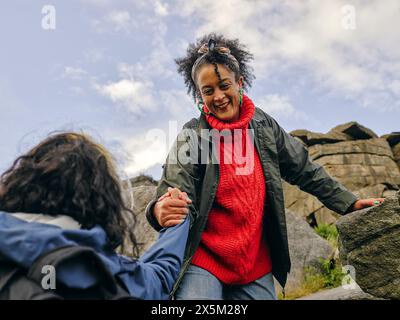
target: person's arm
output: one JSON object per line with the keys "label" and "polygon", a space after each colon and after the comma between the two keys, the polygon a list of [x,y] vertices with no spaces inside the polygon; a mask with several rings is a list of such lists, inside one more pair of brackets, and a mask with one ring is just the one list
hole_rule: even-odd
{"label": "person's arm", "polygon": [[[174,215],[184,215],[188,214],[191,218],[191,224],[196,219],[197,213],[196,205],[197,201],[196,192],[200,187],[201,181],[201,164],[199,164],[197,135],[195,131],[189,128],[185,128],[179,134],[167,157],[166,162],[163,166],[163,173],[157,188],[156,197],[146,206],[146,216],[149,223],[154,229],[158,231],[165,227],[172,226],[179,223],[179,219],[175,219]],[[168,197],[164,199],[162,203],[158,199],[166,195],[172,187],[180,190],[182,195],[181,202],[177,201],[174,204]]]}
{"label": "person's arm", "polygon": [[303,144],[282,129],[276,121],[271,117],[267,117],[274,131],[279,159],[280,172],[283,179],[291,184],[296,185],[302,190],[317,197],[326,207],[340,214],[345,214],[359,199],[336,180],[330,176],[322,166],[312,161],[309,156],[308,151]]}
{"label": "person's arm", "polygon": [[[182,224],[169,228],[165,228],[160,232],[160,236],[157,242],[140,258],[136,261],[134,272],[120,277],[127,277],[125,283],[128,283],[128,289],[131,295],[137,298],[147,300],[165,300],[169,299],[170,294],[176,281],[183,263],[184,255],[189,229],[190,222],[187,218]],[[128,260],[125,262],[129,264]]]}

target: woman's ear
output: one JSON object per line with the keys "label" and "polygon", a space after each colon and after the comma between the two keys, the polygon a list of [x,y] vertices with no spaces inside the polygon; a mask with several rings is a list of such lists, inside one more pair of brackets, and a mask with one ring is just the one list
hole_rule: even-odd
{"label": "woman's ear", "polygon": [[196,93],[196,97],[197,101],[202,101],[202,98],[201,94],[199,90],[197,90]]}
{"label": "woman's ear", "polygon": [[239,89],[242,89],[243,87],[243,78],[244,80],[243,76],[240,76],[238,80]]}

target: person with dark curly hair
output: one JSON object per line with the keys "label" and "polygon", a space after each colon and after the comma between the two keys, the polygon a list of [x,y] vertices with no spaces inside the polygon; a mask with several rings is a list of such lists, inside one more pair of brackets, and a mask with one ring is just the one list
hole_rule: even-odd
{"label": "person with dark curly hair", "polygon": [[[208,34],[189,46],[185,57],[176,60],[178,71],[183,77],[186,87],[198,106],[201,116],[185,124],[168,156],[157,191],[157,197],[149,203],[146,214],[149,222],[156,230],[177,224],[189,214],[192,221],[183,267],[172,294],[177,299],[276,299],[273,276],[284,288],[290,267],[290,262],[281,178],[315,196],[327,207],[341,214],[381,203],[383,199],[359,199],[326,173],[322,167],[310,160],[307,149],[297,140],[285,132],[273,118],[255,106],[252,100],[243,92],[251,86],[254,76],[249,63],[253,57],[238,40],[232,40],[217,34]],[[171,187],[180,189],[180,199],[173,199],[170,195]]]}
{"label": "person with dark curly hair", "polygon": [[[174,228],[162,231],[158,242],[141,257],[137,259],[139,245],[134,234],[135,220],[135,213],[125,205],[122,194],[121,182],[117,175],[112,157],[108,151],[85,134],[68,132],[52,135],[25,154],[16,159],[11,168],[2,174],[0,180],[0,258],[15,263],[23,269],[29,269],[38,258],[56,249],[71,246],[86,246],[95,251],[107,267],[109,272],[121,283],[130,296],[141,299],[167,299],[180,269],[188,233],[188,220]],[[59,281],[68,287],[84,289],[92,287],[95,270],[82,271],[84,266],[78,261],[73,262],[77,265],[69,264],[65,270],[58,270]],[[117,254],[116,248],[133,253],[135,259]],[[0,286],[0,297],[11,289]],[[125,246],[129,241],[132,245],[129,251]],[[8,281],[0,281],[3,285]]]}

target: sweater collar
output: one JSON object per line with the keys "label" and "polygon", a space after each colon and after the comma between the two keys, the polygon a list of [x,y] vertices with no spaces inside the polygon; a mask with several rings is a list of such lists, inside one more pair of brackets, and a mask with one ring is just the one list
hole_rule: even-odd
{"label": "sweater collar", "polygon": [[[226,129],[230,130],[237,129],[245,129],[248,127],[249,123],[253,116],[255,111],[255,107],[251,99],[245,95],[243,95],[243,100],[242,104],[240,108],[240,115],[238,120],[232,122],[228,122],[220,120],[211,114],[205,116],[208,123],[213,129],[222,130]],[[204,105],[204,111],[206,112],[208,111]]]}

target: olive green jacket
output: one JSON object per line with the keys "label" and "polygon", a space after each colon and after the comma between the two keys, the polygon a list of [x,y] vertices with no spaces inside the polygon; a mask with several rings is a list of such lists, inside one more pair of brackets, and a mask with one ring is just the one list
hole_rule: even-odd
{"label": "olive green jacket", "polygon": [[[284,131],[275,120],[257,107],[248,127],[253,130],[254,142],[259,155],[265,177],[266,193],[264,208],[264,229],[273,264],[272,274],[284,288],[291,265],[288,244],[283,191],[281,178],[318,198],[328,208],[342,214],[346,213],[357,198],[338,182],[329,176],[323,167],[311,161],[307,150],[302,143]],[[199,119],[193,119],[185,124],[167,158],[166,162],[163,166],[163,174],[158,186],[156,198],[150,202],[146,209],[146,215],[149,222],[156,230],[161,230],[160,226],[153,215],[153,208],[157,198],[164,194],[168,187],[178,187],[181,191],[185,191],[193,202],[189,207],[191,226],[182,269],[171,295],[176,291],[196,249],[199,245],[204,228],[215,197],[219,179],[219,165],[211,161],[213,156],[212,149],[214,145],[209,137],[202,135],[205,130],[210,128],[205,118],[202,114]],[[207,153],[209,163],[203,164],[197,164],[192,161],[180,161],[179,154],[186,153],[188,156],[191,152],[198,158]],[[202,143],[195,144],[196,139]]]}

